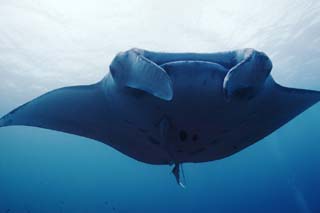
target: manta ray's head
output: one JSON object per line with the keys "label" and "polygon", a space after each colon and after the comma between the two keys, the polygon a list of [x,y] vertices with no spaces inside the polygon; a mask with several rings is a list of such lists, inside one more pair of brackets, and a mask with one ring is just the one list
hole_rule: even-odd
{"label": "manta ray's head", "polygon": [[[224,96],[226,100],[246,100],[251,99],[257,95],[262,89],[265,81],[269,75],[272,68],[272,62],[265,53],[257,51],[253,49],[248,48],[242,50],[213,54],[192,54],[188,53],[178,54],[165,54],[150,52],[138,49],[132,49],[125,52],[121,52],[115,57],[110,66],[110,71],[114,80],[119,85],[142,90],[158,98],[169,101],[173,99],[174,94],[173,83],[173,79],[178,75],[177,72],[181,74],[183,80],[179,79],[187,84],[190,79],[194,80],[193,84],[199,84],[196,80],[200,76],[207,78],[203,84],[215,86],[218,84],[216,80],[206,75],[214,70],[218,70],[224,73],[221,87],[222,87]],[[169,73],[174,71],[174,77]],[[181,73],[175,70],[184,70]]]}

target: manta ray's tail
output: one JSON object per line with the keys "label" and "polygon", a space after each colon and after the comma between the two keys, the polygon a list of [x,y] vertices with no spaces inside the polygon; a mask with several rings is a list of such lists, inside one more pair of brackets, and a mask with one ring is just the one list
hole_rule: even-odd
{"label": "manta ray's tail", "polygon": [[38,127],[65,132],[99,140],[104,139],[98,134],[99,132],[96,128],[100,126],[106,126],[105,122],[109,119],[105,118],[107,109],[106,99],[102,90],[101,89],[99,84],[84,86],[67,87],[55,90],[47,93],[15,109],[0,119],[0,127],[18,125]]}

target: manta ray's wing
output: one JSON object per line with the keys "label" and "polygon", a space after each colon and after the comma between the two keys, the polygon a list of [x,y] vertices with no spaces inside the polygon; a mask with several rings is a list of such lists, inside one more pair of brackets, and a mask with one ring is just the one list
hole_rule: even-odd
{"label": "manta ray's wing", "polygon": [[89,138],[101,141],[105,141],[107,137],[103,134],[107,131],[101,131],[102,127],[106,128],[108,119],[108,108],[106,99],[98,83],[94,85],[69,87],[58,89],[47,93],[15,109],[0,119],[0,127],[5,126],[18,125],[31,126],[55,130],[78,135]]}
{"label": "manta ray's wing", "polygon": [[[282,86],[277,83],[273,80],[271,76],[266,80],[266,85],[267,89],[265,89],[265,100],[262,101],[261,105],[268,103],[266,107],[261,107],[268,111],[272,117],[276,117],[278,118],[273,120],[282,120],[281,125],[292,119],[313,105],[320,101],[320,92],[311,90],[303,89],[290,88]],[[268,113],[265,114],[267,120]]]}
{"label": "manta ray's wing", "polygon": [[[320,101],[320,92],[311,90],[290,88],[284,87],[278,84],[269,76],[266,81],[266,85],[259,95],[250,101],[255,103],[253,108],[250,110],[245,119],[232,129],[229,140],[234,142],[234,147],[237,147],[232,152],[237,152],[240,145],[241,149],[242,149],[260,140],[275,131],[282,126],[312,106]],[[220,156],[222,158],[231,154],[230,152],[229,154]]]}

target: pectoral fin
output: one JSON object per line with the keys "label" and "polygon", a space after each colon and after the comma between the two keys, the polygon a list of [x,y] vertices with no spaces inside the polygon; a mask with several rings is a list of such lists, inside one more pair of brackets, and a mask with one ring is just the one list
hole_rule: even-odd
{"label": "pectoral fin", "polygon": [[108,112],[107,103],[102,90],[98,84],[94,85],[82,86],[67,87],[51,91],[15,109],[0,119],[0,127],[16,125],[31,126],[60,131],[93,139],[104,142],[107,140],[106,133],[106,128],[110,122],[108,116],[110,112]]}

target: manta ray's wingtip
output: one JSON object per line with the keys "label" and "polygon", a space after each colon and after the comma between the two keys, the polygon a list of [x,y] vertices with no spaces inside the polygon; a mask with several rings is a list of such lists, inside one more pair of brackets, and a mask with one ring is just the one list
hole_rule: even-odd
{"label": "manta ray's wingtip", "polygon": [[0,128],[3,127],[15,125],[18,125],[16,117],[17,112],[18,112],[26,106],[29,102],[26,103],[14,109],[8,113],[3,115],[2,118],[0,115]]}
{"label": "manta ray's wingtip", "polygon": [[0,118],[0,128],[3,127],[9,126],[12,125],[13,121],[12,116],[12,114],[16,111],[18,110],[16,109],[10,112],[11,113],[6,114],[1,117]]}
{"label": "manta ray's wingtip", "polygon": [[304,96],[315,104],[320,101],[320,91],[304,89],[292,89],[292,91],[290,92],[297,94],[304,95]]}
{"label": "manta ray's wingtip", "polygon": [[317,102],[319,102],[320,100],[320,91],[313,91],[317,94],[314,95],[317,97]]}
{"label": "manta ray's wingtip", "polygon": [[0,128],[3,127],[7,126],[7,122],[6,121],[5,116],[4,116],[0,118]]}
{"label": "manta ray's wingtip", "polygon": [[283,86],[276,82],[271,78],[271,81],[268,82],[274,82],[276,86],[276,88],[280,90],[286,94],[288,94],[292,96],[303,97],[307,100],[311,101],[314,104],[320,101],[320,91],[316,90],[304,89],[294,88]]}
{"label": "manta ray's wingtip", "polygon": [[320,91],[316,90],[318,91],[313,91],[316,93],[319,100],[320,102]]}

